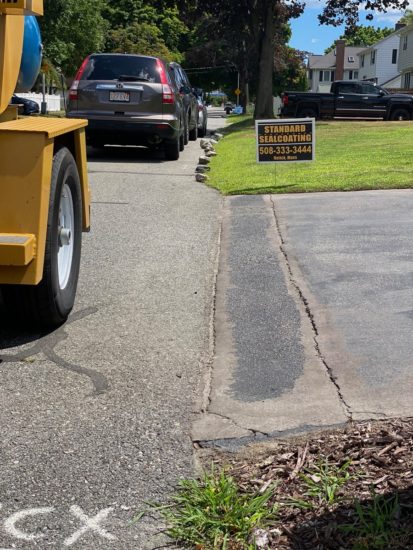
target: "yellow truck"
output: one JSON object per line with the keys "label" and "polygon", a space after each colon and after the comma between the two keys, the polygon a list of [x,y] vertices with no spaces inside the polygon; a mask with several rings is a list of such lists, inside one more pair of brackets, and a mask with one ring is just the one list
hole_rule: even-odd
{"label": "yellow truck", "polygon": [[82,231],[90,230],[90,196],[87,173],[85,132],[86,120],[40,117],[19,117],[17,106],[9,104],[19,78],[22,58],[25,16],[43,15],[43,0],[0,0],[0,301],[7,321],[34,328],[51,328],[61,325],[67,318],[74,304],[80,265]]}

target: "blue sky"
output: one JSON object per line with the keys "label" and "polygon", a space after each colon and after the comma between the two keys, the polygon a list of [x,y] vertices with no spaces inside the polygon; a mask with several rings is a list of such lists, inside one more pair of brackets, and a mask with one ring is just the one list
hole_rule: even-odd
{"label": "blue sky", "polygon": [[[315,54],[323,54],[325,49],[331,45],[344,31],[344,27],[332,27],[319,24],[317,17],[321,12],[322,8],[325,3],[323,0],[308,0],[303,14],[299,19],[291,20],[292,34],[290,44],[293,48],[311,52]],[[373,21],[366,21],[363,15],[366,12],[361,12],[360,23],[377,27],[389,27],[393,28],[395,23],[403,13],[401,12],[392,11],[386,14],[377,13]]]}

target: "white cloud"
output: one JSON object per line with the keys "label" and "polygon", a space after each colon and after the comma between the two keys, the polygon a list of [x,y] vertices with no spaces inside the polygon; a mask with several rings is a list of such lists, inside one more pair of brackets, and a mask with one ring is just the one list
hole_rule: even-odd
{"label": "white cloud", "polygon": [[312,38],[311,41],[312,44],[316,44],[316,43],[320,42],[320,39],[316,38]]}

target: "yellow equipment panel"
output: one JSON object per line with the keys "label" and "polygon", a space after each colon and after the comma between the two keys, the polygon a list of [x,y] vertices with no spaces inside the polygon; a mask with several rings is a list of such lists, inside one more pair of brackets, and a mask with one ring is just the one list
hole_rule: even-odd
{"label": "yellow equipment panel", "polygon": [[[72,132],[74,148],[73,155],[76,160],[82,189],[83,207],[83,230],[88,230],[90,225],[90,193],[88,184],[84,132],[87,121],[78,119],[58,119],[33,117],[0,123],[0,236],[25,237],[33,237],[33,247],[27,242],[23,258],[30,263],[16,265],[18,259],[14,261],[14,265],[8,260],[6,251],[11,251],[10,243],[0,239],[0,284],[38,284],[42,279],[50,194],[50,186],[55,139]],[[21,258],[15,247],[14,257]],[[30,255],[34,256],[31,261]]]}

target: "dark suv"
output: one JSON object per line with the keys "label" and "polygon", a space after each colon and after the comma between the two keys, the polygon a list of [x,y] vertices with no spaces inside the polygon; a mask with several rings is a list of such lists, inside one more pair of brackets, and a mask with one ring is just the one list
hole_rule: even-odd
{"label": "dark suv", "polygon": [[104,144],[142,145],[153,147],[163,146],[167,160],[176,160],[184,147],[186,127],[186,108],[169,65],[160,58],[130,54],[92,54],[84,60],[70,89],[67,116],[75,118],[86,118],[89,122],[86,131],[87,144],[101,148]]}
{"label": "dark suv", "polygon": [[168,65],[172,71],[174,80],[177,88],[183,100],[185,115],[185,144],[187,144],[189,140],[196,140],[198,136],[198,104],[196,95],[192,88],[187,75],[182,67],[177,63],[173,62]]}

